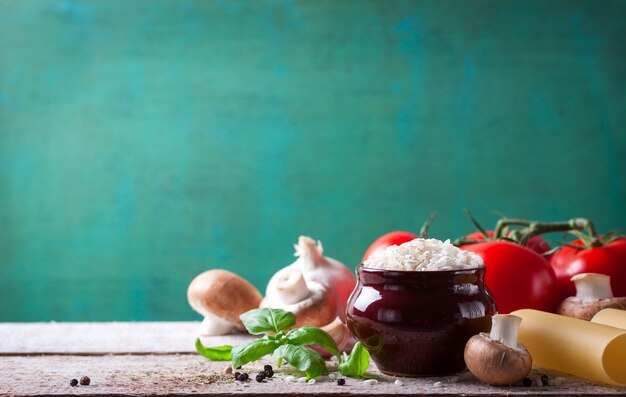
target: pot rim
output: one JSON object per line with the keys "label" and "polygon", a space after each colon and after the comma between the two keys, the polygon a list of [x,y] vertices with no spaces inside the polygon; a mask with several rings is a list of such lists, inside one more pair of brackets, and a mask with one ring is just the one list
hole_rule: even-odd
{"label": "pot rim", "polygon": [[425,270],[418,271],[408,270],[388,269],[370,268],[365,266],[361,262],[356,268],[357,273],[359,271],[367,273],[383,275],[388,276],[392,276],[396,273],[399,275],[428,275],[426,274],[442,275],[460,273],[472,273],[478,271],[484,271],[486,268],[486,266],[471,268],[451,270],[431,270],[423,271]]}

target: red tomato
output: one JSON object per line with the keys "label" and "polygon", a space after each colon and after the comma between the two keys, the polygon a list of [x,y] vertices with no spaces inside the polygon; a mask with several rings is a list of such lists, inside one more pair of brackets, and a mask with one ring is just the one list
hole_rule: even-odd
{"label": "red tomato", "polygon": [[465,245],[460,248],[474,252],[483,258],[486,268],[486,284],[493,296],[499,313],[505,314],[518,309],[528,308],[546,311],[553,311],[561,300],[560,290],[554,273],[547,260],[537,253],[520,245],[504,241],[489,242]]}
{"label": "red tomato", "polygon": [[[562,292],[564,297],[575,295],[575,288],[574,283],[569,280],[573,275],[581,273],[599,273],[611,276],[611,285],[614,295],[619,297],[626,296],[626,239],[619,239],[601,247],[585,249],[578,249],[566,246],[561,247],[553,256],[550,263],[554,270]],[[572,245],[585,245],[580,241],[573,241]]]}
{"label": "red tomato", "polygon": [[395,245],[399,245],[406,242],[414,240],[417,236],[412,233],[404,231],[395,231],[386,234],[380,237],[372,243],[365,253],[361,262],[362,263],[372,255],[377,252],[383,250],[388,247]]}
{"label": "red tomato", "polygon": [[[526,245],[528,248],[540,254],[543,254],[551,250],[550,245],[540,236],[532,236],[528,241]],[[464,237],[469,240],[485,240],[483,235],[479,230]],[[495,235],[495,231],[488,230],[487,233],[491,238]]]}

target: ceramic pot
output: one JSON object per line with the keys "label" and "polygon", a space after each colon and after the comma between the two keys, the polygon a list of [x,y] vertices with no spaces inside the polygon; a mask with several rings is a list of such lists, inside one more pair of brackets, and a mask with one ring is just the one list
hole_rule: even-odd
{"label": "ceramic pot", "polygon": [[347,310],[347,324],[353,335],[363,343],[380,371],[386,374],[401,376],[424,376],[449,374],[463,370],[465,366],[463,355],[465,345],[470,337],[480,332],[488,332],[491,327],[491,316],[496,313],[495,303],[484,282],[485,268],[464,270],[442,271],[396,271],[366,268],[361,265],[357,269],[357,284],[349,300]]}

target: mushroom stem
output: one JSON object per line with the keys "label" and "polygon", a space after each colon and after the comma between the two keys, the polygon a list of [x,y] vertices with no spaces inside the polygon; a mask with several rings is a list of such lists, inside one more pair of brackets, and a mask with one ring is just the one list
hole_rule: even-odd
{"label": "mushroom stem", "polygon": [[517,339],[520,323],[521,325],[522,318],[514,315],[506,314],[497,314],[492,317],[492,327],[489,336],[490,339],[498,341],[510,348],[517,349]]}
{"label": "mushroom stem", "polygon": [[238,328],[234,324],[215,315],[209,312],[205,312],[205,316],[201,324],[200,329],[200,335],[223,335],[227,334]]}
{"label": "mushroom stem", "polygon": [[276,292],[280,301],[284,304],[293,304],[306,298],[311,293],[300,270],[296,268],[292,268],[282,274],[281,273],[281,278],[277,280],[276,288]]}
{"label": "mushroom stem", "polygon": [[609,299],[614,297],[610,283],[610,277],[604,274],[590,273],[583,273],[572,276],[571,280],[575,283],[576,289],[576,297],[585,302],[598,300],[601,299]]}

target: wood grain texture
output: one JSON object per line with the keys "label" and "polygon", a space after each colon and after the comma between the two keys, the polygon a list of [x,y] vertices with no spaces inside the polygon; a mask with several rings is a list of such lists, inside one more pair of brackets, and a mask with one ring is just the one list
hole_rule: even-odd
{"label": "wood grain texture", "polygon": [[[360,380],[348,379],[346,386],[338,386],[335,380],[320,377],[314,384],[287,382],[287,376],[303,376],[287,364],[278,369],[274,378],[264,383],[235,381],[222,371],[231,363],[209,361],[194,353],[192,347],[198,322],[176,323],[66,323],[0,324],[0,395],[21,396],[44,395],[84,395],[97,396],[120,395],[223,395],[317,395],[466,395],[623,395],[625,389],[593,384],[551,371],[535,369],[530,377],[536,381],[543,374],[548,374],[551,383],[546,386],[491,387],[483,384],[467,372],[441,377],[401,378],[402,385],[395,384],[396,378],[382,375],[372,362],[367,373],[379,382],[370,386]],[[206,345],[237,344],[249,341],[251,337],[242,335],[202,338]],[[244,366],[242,370],[252,375],[261,370],[264,364],[275,365],[275,361],[267,357],[262,361]],[[92,383],[88,386],[70,387],[70,379],[89,376]],[[336,371],[336,361],[332,360],[326,363],[332,375],[340,376]]]}
{"label": "wood grain texture", "polygon": [[[231,377],[222,374],[222,370],[229,363],[208,361],[197,355],[125,355],[95,357],[85,356],[60,356],[0,357],[0,393],[17,396],[58,394],[104,396],[117,394],[148,395],[302,395],[324,396],[330,395],[512,395],[623,395],[624,389],[589,384],[576,379],[564,378],[562,386],[500,387],[491,387],[481,383],[467,373],[445,377],[402,378],[403,386],[397,386],[394,378],[382,375],[372,367],[370,372],[379,382],[374,385],[366,385],[361,380],[347,379],[346,386],[338,386],[336,381],[320,379],[314,384],[296,383],[284,381],[289,374],[301,375],[290,370],[288,365],[277,372],[274,378],[264,383],[258,383],[253,380],[245,383],[233,381]],[[246,365],[243,370],[253,375],[262,369],[264,364],[276,364],[270,359],[251,365]],[[91,386],[70,387],[69,383],[72,378],[79,378],[86,375],[91,378]],[[532,377],[537,378],[541,372],[535,372]],[[328,369],[333,369],[336,365],[330,364]],[[550,373],[551,378],[555,379],[557,375]]]}

